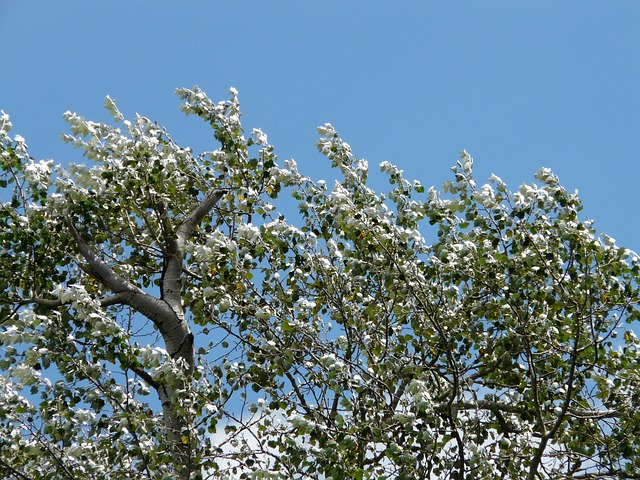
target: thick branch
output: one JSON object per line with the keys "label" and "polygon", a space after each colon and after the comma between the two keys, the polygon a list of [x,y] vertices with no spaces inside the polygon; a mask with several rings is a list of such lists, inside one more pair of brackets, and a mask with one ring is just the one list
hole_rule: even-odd
{"label": "thick branch", "polygon": [[588,420],[597,420],[613,418],[618,418],[622,415],[619,411],[613,410],[578,410],[570,408],[567,410],[567,414],[576,418]]}
{"label": "thick branch", "polygon": [[130,367],[132,371],[146,382],[146,383],[157,391],[160,389],[160,385],[149,373],[142,369],[137,367]]}
{"label": "thick branch", "polygon": [[195,228],[211,210],[227,191],[225,190],[215,190],[208,195],[182,222],[177,231],[177,239],[179,243],[179,247],[183,249],[189,237],[192,235]]}
{"label": "thick branch", "polygon": [[[19,305],[25,305],[31,303],[42,306],[50,308],[57,308],[65,304],[59,299],[47,299],[35,296],[28,300],[21,301]],[[100,300],[100,306],[105,307],[116,305],[126,304],[125,299],[127,296],[126,294],[121,292],[116,294]]]}
{"label": "thick branch", "polygon": [[[146,293],[120,276],[95,253],[91,247],[79,233],[69,218],[67,217],[68,228],[76,241],[81,254],[88,263],[97,279],[106,287],[112,291],[114,295],[104,300],[103,306],[107,306],[121,303],[131,307],[151,320],[159,330],[165,339],[175,338],[175,331],[181,329],[180,322],[172,308],[166,303]],[[183,334],[176,345],[166,345],[170,352],[177,350],[184,336]],[[40,303],[51,306],[56,306],[56,301],[48,301],[41,298]]]}
{"label": "thick branch", "polygon": [[196,227],[211,210],[227,191],[225,190],[215,190],[208,195],[198,206],[193,209],[177,228],[175,237],[167,240],[167,249],[168,257],[161,284],[162,286],[162,298],[173,308],[176,313],[182,311],[181,296],[181,284],[182,272],[185,250],[188,239],[191,237]]}
{"label": "thick branch", "polygon": [[78,246],[80,252],[93,270],[93,274],[97,277],[100,282],[115,293],[124,292],[132,292],[139,289],[124,279],[114,271],[101,259],[97,256],[90,246],[77,230],[68,216],[66,220],[68,227]]}
{"label": "thick branch", "polygon": [[33,297],[32,299],[26,300],[20,302],[21,305],[26,305],[32,303],[42,306],[50,308],[56,308],[62,306],[63,302],[59,299],[54,300],[37,297]]}

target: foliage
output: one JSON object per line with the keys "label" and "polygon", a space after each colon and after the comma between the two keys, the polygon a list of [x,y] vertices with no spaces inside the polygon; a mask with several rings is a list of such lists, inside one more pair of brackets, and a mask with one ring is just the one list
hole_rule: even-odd
{"label": "foliage", "polygon": [[[106,103],[114,124],[92,122],[67,111],[71,133],[62,138],[82,150],[90,166],[33,160],[22,136],[11,137],[9,117],[2,113],[0,128],[2,206],[0,210],[0,468],[3,478],[194,478],[426,479],[434,478],[637,478],[640,474],[640,358],[633,323],[637,321],[639,257],[579,218],[581,204],[577,195],[566,192],[547,168],[536,173],[537,185],[523,185],[514,193],[496,176],[477,188],[471,158],[465,151],[440,192],[406,180],[399,169],[386,162],[379,166],[391,185],[386,195],[375,192],[368,183],[368,162],[357,158],[329,123],[320,128],[317,146],[341,177],[333,186],[303,176],[292,159],[280,166],[264,132],[256,129],[245,139],[236,90],[228,101],[215,103],[197,88],[178,90],[185,111],[210,123],[219,149],[197,155],[179,146],[162,126],[141,116],[126,121],[110,98]],[[287,192],[297,201],[292,224],[277,208],[278,195]]]}

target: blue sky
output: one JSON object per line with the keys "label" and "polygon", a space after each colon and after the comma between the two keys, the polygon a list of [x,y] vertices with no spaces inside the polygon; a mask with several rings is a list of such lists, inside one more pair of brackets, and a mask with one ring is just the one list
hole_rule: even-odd
{"label": "blue sky", "polygon": [[0,108],[11,115],[15,132],[26,137],[34,157],[80,161],[80,154],[58,140],[66,128],[61,114],[70,109],[95,120],[109,121],[103,102],[109,94],[128,117],[139,113],[163,123],[180,143],[197,148],[215,148],[208,127],[180,113],[174,88],[197,84],[215,100],[227,99],[229,86],[239,89],[246,130],[260,126],[269,136],[281,160],[295,157],[302,171],[316,178],[330,177],[329,166],[315,150],[316,126],[330,121],[360,157],[367,158],[373,168],[386,159],[400,166],[409,177],[436,187],[450,178],[450,169],[464,148],[474,156],[479,183],[495,172],[513,188],[533,180],[534,171],[543,166],[551,168],[569,190],[578,188],[585,203],[585,216],[596,219],[596,227],[618,239],[618,243],[640,251],[640,216],[636,191],[640,173],[640,8],[638,0],[426,1],[213,1],[0,1],[0,42],[3,52],[0,79]]}

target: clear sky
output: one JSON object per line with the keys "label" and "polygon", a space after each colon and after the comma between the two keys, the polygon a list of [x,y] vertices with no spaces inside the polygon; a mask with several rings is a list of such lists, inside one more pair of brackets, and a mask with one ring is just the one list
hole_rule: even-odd
{"label": "clear sky", "polygon": [[538,167],[550,167],[569,190],[578,188],[585,203],[585,216],[596,220],[596,226],[633,250],[640,250],[640,219],[637,184],[640,176],[640,1],[595,0],[353,1],[70,1],[0,0],[0,108],[11,115],[15,131],[27,139],[34,157],[80,161],[80,154],[58,140],[65,127],[61,113],[71,109],[94,120],[109,121],[103,102],[109,94],[128,117],[138,112],[164,124],[181,144],[215,149],[209,129],[194,118],[185,118],[173,93],[176,87],[200,85],[214,101],[226,99],[231,85],[239,90],[246,130],[260,126],[268,135],[281,159],[296,158],[301,171],[315,178],[327,178],[329,166],[315,151],[316,126],[330,121],[360,157],[367,158],[373,168],[386,159],[426,185],[439,185],[450,178],[450,169],[464,148],[474,156],[479,184],[495,172],[513,188],[530,181]]}

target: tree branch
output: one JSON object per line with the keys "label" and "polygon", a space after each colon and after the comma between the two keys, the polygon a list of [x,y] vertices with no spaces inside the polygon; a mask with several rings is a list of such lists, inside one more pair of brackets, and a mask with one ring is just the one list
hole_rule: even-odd
{"label": "tree branch", "polygon": [[106,263],[95,254],[91,247],[77,230],[69,217],[66,217],[66,222],[71,233],[75,240],[82,255],[89,264],[93,271],[93,273],[101,283],[115,293],[124,292],[130,292],[139,291],[139,289],[124,279],[110,268]]}
{"label": "tree branch", "polygon": [[0,459],[0,464],[3,468],[4,469],[6,468],[8,472],[15,476],[16,478],[24,480],[30,480],[30,477],[28,477],[21,473],[17,470],[12,467],[7,463]]}
{"label": "tree branch", "polygon": [[142,369],[137,367],[131,366],[131,370],[137,375],[145,381],[146,383],[157,391],[160,387],[160,384],[148,373]]}
{"label": "tree branch", "polygon": [[181,294],[181,287],[182,271],[186,244],[188,240],[192,235],[196,227],[228,190],[214,190],[197,206],[191,211],[178,227],[174,238],[168,238],[166,248],[168,256],[161,280],[161,290],[162,299],[172,307],[176,313],[182,311]]}
{"label": "tree branch", "polygon": [[[549,441],[552,441],[566,415],[572,400],[574,381],[578,356],[578,351],[581,329],[581,324],[578,320],[575,327],[574,342],[571,354],[571,363],[567,383],[567,392],[562,407],[562,409],[550,431],[543,435],[538,446],[535,451],[536,452],[531,462],[530,470],[527,476],[527,480],[533,480],[541,463],[544,452]],[[577,305],[578,309],[581,306]]]}
{"label": "tree branch", "polygon": [[[155,324],[165,339],[173,339],[175,331],[181,327],[175,311],[166,303],[146,293],[120,276],[97,255],[75,227],[69,217],[66,218],[68,227],[77,244],[81,254],[88,263],[97,279],[115,294],[101,302],[102,306],[108,306],[118,304],[125,304],[147,317]],[[171,345],[167,341],[167,348],[171,351],[177,350],[178,345]],[[184,340],[181,335],[180,341]]]}
{"label": "tree branch", "polygon": [[[42,306],[50,308],[56,308],[66,304],[59,299],[47,299],[39,297],[34,296],[28,300],[21,301],[19,305],[25,305],[31,303]],[[106,307],[115,305],[126,304],[125,298],[126,300],[127,295],[121,292],[100,300],[100,304],[102,307]]]}

